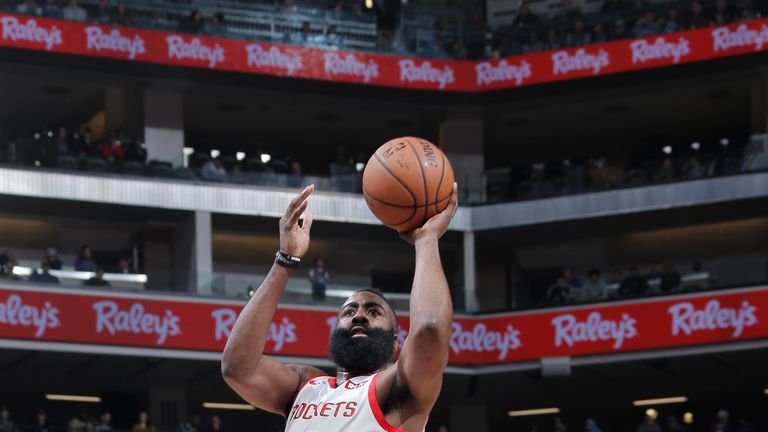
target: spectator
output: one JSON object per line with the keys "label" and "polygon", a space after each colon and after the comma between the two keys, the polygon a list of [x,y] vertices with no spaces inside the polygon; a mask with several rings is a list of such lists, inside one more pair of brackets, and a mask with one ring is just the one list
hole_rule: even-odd
{"label": "spectator", "polygon": [[715,7],[713,19],[713,24],[717,25],[721,25],[730,23],[736,21],[736,17],[730,6],[726,0],[716,0]]}
{"label": "spectator", "polygon": [[673,163],[671,157],[666,157],[663,161],[661,166],[657,170],[654,176],[655,181],[660,182],[673,180],[675,177],[675,172]]}
{"label": "spectator", "polygon": [[57,252],[54,248],[48,248],[45,253],[44,261],[49,265],[50,269],[57,270],[61,270],[62,264],[58,257]]}
{"label": "spectator", "polygon": [[665,33],[671,33],[679,31],[683,28],[678,9],[675,5],[671,5],[667,12],[667,17],[666,22],[662,30]]}
{"label": "spectator", "polygon": [[150,422],[148,416],[146,412],[142,411],[139,414],[137,423],[132,426],[132,432],[156,432],[155,428]]}
{"label": "spectator", "polygon": [[120,1],[116,8],[116,12],[114,18],[114,24],[122,26],[130,26],[134,23],[124,3]]}
{"label": "spectator", "polygon": [[[14,259],[12,254],[9,249],[4,249],[0,255],[0,267],[2,267],[8,262],[10,261],[14,261]],[[0,273],[2,273],[2,269],[0,268]]]}
{"label": "spectator", "polygon": [[467,58],[467,53],[465,48],[459,40],[454,40],[451,44],[450,53],[450,57],[459,60],[463,60]]}
{"label": "spectator", "polygon": [[547,40],[544,44],[544,50],[551,50],[558,49],[562,47],[562,43],[559,35],[557,31],[553,26],[548,29],[548,36]]}
{"label": "spectator", "polygon": [[608,41],[607,36],[604,30],[604,27],[601,21],[594,24],[592,31],[592,43],[603,43]]}
{"label": "spectator", "polygon": [[205,26],[205,33],[210,36],[219,37],[224,37],[226,34],[226,26],[224,22],[224,15],[222,12],[218,12],[213,15],[211,22]]}
{"label": "spectator", "polygon": [[314,267],[309,272],[309,279],[311,283],[312,291],[312,300],[321,302],[325,300],[326,285],[330,279],[330,275],[324,267],[324,261],[320,256],[314,259]]}
{"label": "spectator", "polygon": [[729,411],[721,409],[717,413],[716,418],[717,416],[717,421],[713,425],[711,429],[712,432],[732,432],[733,430],[729,422]]}
{"label": "spectator", "polygon": [[[57,148],[58,154],[63,155],[70,154],[69,137],[66,127],[60,127],[58,132],[57,139]],[[67,8],[63,9],[66,13]]]}
{"label": "spectator", "polygon": [[637,432],[662,432],[661,428],[656,421],[656,416],[646,415],[644,423],[637,427]]}
{"label": "spectator", "polygon": [[132,272],[130,268],[130,262],[126,257],[125,259],[124,257],[119,259],[118,264],[118,273],[123,274],[131,274]]}
{"label": "spectator", "polygon": [[58,284],[60,283],[58,278],[50,274],[50,265],[48,261],[43,261],[41,264],[41,268],[33,273],[32,274],[29,279],[30,282],[47,283],[54,284]]}
{"label": "spectator", "polygon": [[80,413],[80,415],[71,419],[68,424],[68,432],[95,432],[95,426],[93,421],[90,417],[88,413],[87,409],[83,408]]}
{"label": "spectator", "polygon": [[178,32],[197,34],[201,33],[203,31],[204,23],[203,17],[201,12],[197,8],[191,12],[187,18],[180,21],[179,22],[177,29]]}
{"label": "spectator", "polygon": [[590,301],[597,301],[605,299],[607,297],[605,284],[602,280],[599,270],[593,269],[588,272],[588,279],[584,286],[584,290],[585,300]]}
{"label": "spectator", "polygon": [[95,21],[98,24],[107,25],[111,25],[114,21],[114,12],[110,4],[110,0],[100,0],[99,3],[96,14]]}
{"label": "spectator", "polygon": [[513,29],[518,30],[524,29],[527,27],[533,26],[539,22],[539,17],[532,13],[529,6],[528,2],[523,2],[520,7],[517,13],[512,22]]}
{"label": "spectator", "polygon": [[542,51],[544,46],[540,40],[537,32],[533,31],[529,34],[528,41],[526,41],[523,46],[523,52],[526,53]]}
{"label": "spectator", "polygon": [[574,23],[573,30],[566,35],[565,40],[565,46],[571,47],[589,44],[591,43],[591,35],[584,28],[584,22],[579,18],[577,18]]}
{"label": "spectator", "polygon": [[746,20],[750,20],[758,18],[761,16],[760,13],[755,10],[752,0],[741,0],[739,7],[739,14],[738,18],[743,21]]}
{"label": "spectator", "polygon": [[659,264],[656,269],[656,273],[660,280],[659,288],[661,293],[668,294],[674,291],[678,291],[680,287],[681,279],[680,275],[676,272],[671,264]]}
{"label": "spectator", "polygon": [[6,405],[2,405],[0,408],[0,432],[17,432],[18,430],[14,422],[10,420],[10,412]]}
{"label": "spectator", "polygon": [[621,283],[619,289],[619,294],[624,297],[631,296],[643,296],[647,294],[648,290],[648,284],[646,279],[647,278],[640,276],[638,266],[634,265],[630,267],[628,275]]}
{"label": "spectator", "polygon": [[56,0],[46,0],[43,6],[43,17],[47,18],[56,19],[60,19],[62,16],[62,10]]}
{"label": "spectator", "polygon": [[38,5],[36,0],[26,0],[25,2],[18,5],[15,11],[20,14],[26,15],[43,16],[43,10]]}
{"label": "spectator", "polygon": [[111,419],[111,414],[105,411],[100,415],[99,424],[95,428],[96,432],[112,432]]}
{"label": "spectator", "polygon": [[565,279],[568,284],[574,287],[580,288],[580,287],[584,286],[579,278],[575,276],[572,270],[567,268],[563,270],[563,274],[562,275]]}
{"label": "spectator", "polygon": [[557,417],[554,420],[554,428],[553,428],[555,432],[566,432],[567,428],[564,422],[561,418]]}
{"label": "spectator", "polygon": [[125,155],[125,150],[120,140],[112,135],[104,140],[101,145],[101,156],[106,160],[111,162],[114,161],[124,161],[126,156]]}
{"label": "spectator", "polygon": [[644,13],[644,17],[651,35],[655,35],[661,33],[662,29],[658,21],[657,21],[655,13],[651,10],[648,10]]}
{"label": "spectator", "polygon": [[342,37],[338,34],[336,25],[330,25],[322,37],[322,42],[323,44],[337,47],[341,47],[343,45],[343,41]]}
{"label": "spectator", "polygon": [[436,34],[433,40],[433,43],[427,46],[422,52],[422,57],[433,58],[439,58],[441,59],[448,58],[448,54],[443,42],[442,36],[440,34]]}
{"label": "spectator", "polygon": [[63,19],[72,21],[81,22],[87,22],[87,14],[86,10],[79,5],[77,0],[69,0],[68,4],[63,10]]}
{"label": "spectator", "polygon": [[634,37],[645,37],[652,36],[654,33],[651,26],[649,24],[647,19],[644,15],[643,17],[638,18],[633,29],[633,33]]}
{"label": "spectator", "polygon": [[601,8],[601,15],[611,15],[620,13],[626,10],[627,6],[625,2],[627,0],[605,0]]}
{"label": "spectator", "polygon": [[83,129],[82,134],[80,138],[76,144],[76,155],[79,157],[97,157],[99,154],[99,149],[98,145],[94,139],[92,132],[90,128],[87,127]]}
{"label": "spectator", "polygon": [[623,39],[629,37],[629,34],[627,33],[626,26],[624,20],[619,20],[615,21],[613,28],[610,40],[614,40]]}
{"label": "spectator", "polygon": [[705,168],[700,162],[697,154],[692,154],[689,160],[685,162],[681,169],[682,175],[686,178],[697,178],[705,176]]}
{"label": "spectator", "polygon": [[191,416],[189,421],[181,424],[179,427],[178,432],[200,432],[200,419],[199,415],[195,414]]}
{"label": "spectator", "polygon": [[612,284],[620,285],[624,278],[623,279],[623,274],[621,269],[620,268],[616,268],[611,272],[611,277],[609,281]]}
{"label": "spectator", "polygon": [[35,418],[35,423],[34,432],[49,432],[49,426],[47,420],[47,416],[45,412],[41,407],[37,411]]}
{"label": "spectator", "polygon": [[604,432],[598,426],[595,420],[590,418],[585,421],[585,432]]}
{"label": "spectator", "polygon": [[558,304],[565,303],[571,301],[572,292],[574,288],[568,284],[565,278],[561,275],[554,284],[549,287],[546,292],[546,297],[547,301],[553,304]]}
{"label": "spectator", "polygon": [[560,9],[554,19],[563,23],[569,22],[582,15],[581,11],[578,7],[574,6],[572,0],[562,0],[560,7]]}
{"label": "spectator", "polygon": [[706,27],[710,25],[710,20],[704,13],[701,4],[697,1],[695,1],[691,4],[690,15],[688,18],[688,25],[689,29],[695,29],[702,28]]}
{"label": "spectator", "polygon": [[97,265],[95,261],[92,256],[92,251],[90,247],[84,244],[81,248],[81,252],[76,259],[74,265],[76,271],[80,271],[95,272],[97,269]]}
{"label": "spectator", "polygon": [[14,280],[16,281],[21,280],[21,277],[14,273],[14,269],[16,265],[16,262],[12,260],[7,260],[3,266],[3,270],[0,274],[0,278],[7,280]]}
{"label": "spectator", "polygon": [[84,286],[103,287],[111,287],[111,284],[103,278],[104,272],[101,268],[95,271],[95,275],[87,280],[83,284]]}
{"label": "spectator", "polygon": [[290,42],[294,44],[301,45],[309,43],[312,39],[311,30],[311,26],[309,21],[303,21],[299,32],[292,32],[289,36]]}
{"label": "spectator", "polygon": [[219,416],[214,414],[211,418],[211,422],[210,427],[208,432],[221,432],[222,428],[222,425],[221,420]]}
{"label": "spectator", "polygon": [[201,177],[206,180],[222,182],[226,181],[227,177],[227,171],[223,166],[221,160],[217,157],[209,161],[204,164],[201,170]]}

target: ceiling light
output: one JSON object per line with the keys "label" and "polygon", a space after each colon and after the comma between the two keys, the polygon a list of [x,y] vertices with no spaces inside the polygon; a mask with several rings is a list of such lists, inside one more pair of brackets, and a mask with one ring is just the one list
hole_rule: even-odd
{"label": "ceiling light", "polygon": [[699,142],[694,142],[691,144],[691,148],[694,150],[699,150],[701,146]]}
{"label": "ceiling light", "polygon": [[686,424],[692,424],[694,421],[694,417],[692,413],[690,412],[686,412],[683,416],[683,422]]}
{"label": "ceiling light", "polygon": [[668,145],[662,148],[662,151],[666,154],[671,154],[672,152],[672,147]]}
{"label": "ceiling light", "polygon": [[373,7],[373,0],[365,0],[365,7],[368,9],[372,9]]}
{"label": "ceiling light", "polygon": [[633,401],[633,406],[642,406],[662,404],[678,403],[682,403],[687,401],[687,397],[681,396],[676,397],[670,397],[650,399],[641,400],[637,400]]}
{"label": "ceiling light", "polygon": [[765,389],[764,392],[764,394],[768,395],[768,389]]}
{"label": "ceiling light", "polygon": [[550,408],[543,408],[522,410],[508,411],[508,416],[513,417],[526,416],[539,415],[552,414],[556,414],[560,412],[560,409],[556,407]]}
{"label": "ceiling light", "polygon": [[255,408],[248,404],[225,403],[209,402],[204,402],[203,405],[204,408],[215,409],[243,410],[255,410]]}
{"label": "ceiling light", "polygon": [[263,154],[260,154],[260,158],[261,162],[265,164],[270,162],[271,160],[271,155],[265,153],[261,153]]}
{"label": "ceiling light", "polygon": [[355,164],[356,171],[360,172],[364,170],[365,164],[361,162],[359,162]]}
{"label": "ceiling light", "polygon": [[720,140],[720,144],[723,146],[727,146],[731,143],[730,142],[728,138],[721,138]]}
{"label": "ceiling light", "polygon": [[241,161],[245,159],[246,155],[244,152],[237,152],[236,155],[236,159],[239,161]]}
{"label": "ceiling light", "polygon": [[650,418],[654,419],[654,420],[658,418],[658,411],[652,408],[650,408],[645,411],[645,415]]}
{"label": "ceiling light", "polygon": [[194,153],[195,149],[191,147],[183,147],[183,155],[188,156],[192,155]]}
{"label": "ceiling light", "polygon": [[48,400],[63,401],[78,402],[97,403],[101,403],[101,398],[97,396],[68,395],[64,394],[46,394],[45,397]]}
{"label": "ceiling light", "polygon": [[216,149],[212,149],[210,152],[211,159],[212,158],[216,158],[221,154],[220,150]]}

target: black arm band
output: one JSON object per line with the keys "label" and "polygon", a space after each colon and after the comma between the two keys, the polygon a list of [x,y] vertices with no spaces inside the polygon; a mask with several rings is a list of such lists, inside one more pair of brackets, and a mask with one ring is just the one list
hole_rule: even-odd
{"label": "black arm band", "polygon": [[300,264],[301,258],[299,257],[290,255],[278,249],[275,256],[275,262],[280,265],[284,267],[291,268],[296,268]]}

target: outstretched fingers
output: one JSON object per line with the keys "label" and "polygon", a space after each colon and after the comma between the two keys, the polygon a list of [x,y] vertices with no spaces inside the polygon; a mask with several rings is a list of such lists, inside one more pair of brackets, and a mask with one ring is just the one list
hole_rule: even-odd
{"label": "outstretched fingers", "polygon": [[309,185],[298,195],[291,201],[284,215],[285,221],[288,226],[292,226],[296,224],[302,213],[306,210],[308,203],[308,198],[314,190],[314,185]]}
{"label": "outstretched fingers", "polygon": [[302,229],[306,232],[309,233],[312,225],[313,219],[313,213],[309,210],[304,216],[302,225]]}

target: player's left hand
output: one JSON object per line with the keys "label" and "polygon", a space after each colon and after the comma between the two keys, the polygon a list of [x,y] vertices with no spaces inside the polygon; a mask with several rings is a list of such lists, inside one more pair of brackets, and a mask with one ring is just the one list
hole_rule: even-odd
{"label": "player's left hand", "polygon": [[445,233],[458,208],[458,202],[457,183],[454,181],[451,197],[448,205],[444,210],[430,218],[423,226],[410,231],[403,231],[399,232],[400,237],[408,243],[413,245],[421,239],[433,238],[438,239],[442,237]]}

